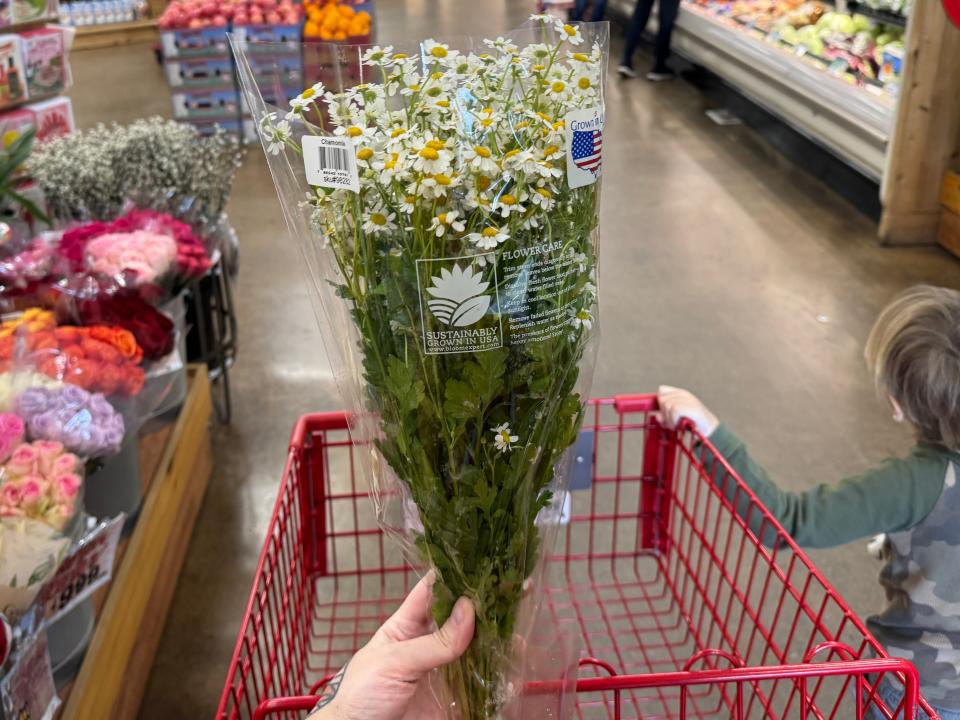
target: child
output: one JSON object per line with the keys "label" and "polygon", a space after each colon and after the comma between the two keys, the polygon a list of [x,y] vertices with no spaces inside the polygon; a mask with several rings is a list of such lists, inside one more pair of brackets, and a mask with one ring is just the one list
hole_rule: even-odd
{"label": "child", "polygon": [[[689,391],[661,386],[658,400],[665,425],[674,428],[683,416],[690,419],[801,546],[826,548],[884,532],[883,557],[886,563],[879,577],[888,598],[884,612],[867,620],[870,630],[891,655],[911,660],[920,673],[922,693],[944,720],[960,720],[960,485],[956,482],[960,476],[960,291],[919,285],[902,293],[882,311],[868,338],[865,355],[878,389],[890,400],[894,420],[912,425],[918,442],[906,458],[889,461],[860,475],[797,494],[779,489],[749,454],[743,442]],[[903,693],[891,683],[882,683],[878,692],[889,708],[897,708]]]}

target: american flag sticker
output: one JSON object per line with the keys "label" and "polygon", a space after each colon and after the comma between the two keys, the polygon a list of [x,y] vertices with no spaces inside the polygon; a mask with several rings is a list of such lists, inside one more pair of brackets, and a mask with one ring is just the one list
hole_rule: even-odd
{"label": "american flag sticker", "polygon": [[599,107],[569,112],[565,118],[565,128],[567,144],[567,173],[568,183],[571,188],[581,187],[594,183],[601,173],[604,116]]}

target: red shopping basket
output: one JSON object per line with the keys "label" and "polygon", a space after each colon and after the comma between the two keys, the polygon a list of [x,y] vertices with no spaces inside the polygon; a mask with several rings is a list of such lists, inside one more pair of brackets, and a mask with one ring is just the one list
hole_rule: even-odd
{"label": "red shopping basket", "polygon": [[[689,425],[673,433],[658,426],[652,395],[592,401],[585,426],[576,463],[587,466],[588,489],[572,490],[572,513],[560,533],[557,552],[547,559],[546,605],[557,621],[579,624],[585,652],[577,684],[578,718],[818,718],[823,719],[912,718],[918,705],[935,717],[919,696],[917,670],[907,661],[889,658],[854,613],[732,470]],[[301,718],[316,704],[315,694],[393,611],[418,578],[392,541],[380,533],[363,479],[356,476],[355,453],[370,451],[351,445],[344,413],[306,415],[295,427],[283,480],[216,718]],[[883,682],[904,693],[898,707],[887,707],[876,694]]]}

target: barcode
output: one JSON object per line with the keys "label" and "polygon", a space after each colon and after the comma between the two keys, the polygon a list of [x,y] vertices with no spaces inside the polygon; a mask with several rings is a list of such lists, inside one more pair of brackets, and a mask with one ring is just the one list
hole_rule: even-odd
{"label": "barcode", "polygon": [[319,165],[321,169],[331,169],[339,171],[347,171],[349,167],[348,160],[347,150],[342,148],[321,146],[317,148],[319,152]]}

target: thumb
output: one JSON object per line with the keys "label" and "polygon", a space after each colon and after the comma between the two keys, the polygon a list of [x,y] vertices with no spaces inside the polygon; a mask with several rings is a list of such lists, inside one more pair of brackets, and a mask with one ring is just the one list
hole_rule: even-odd
{"label": "thumb", "polygon": [[475,624],[475,612],[471,601],[462,596],[455,605],[450,617],[443,626],[433,633],[399,643],[394,646],[402,672],[418,678],[432,670],[455,661],[464,653],[473,637]]}

